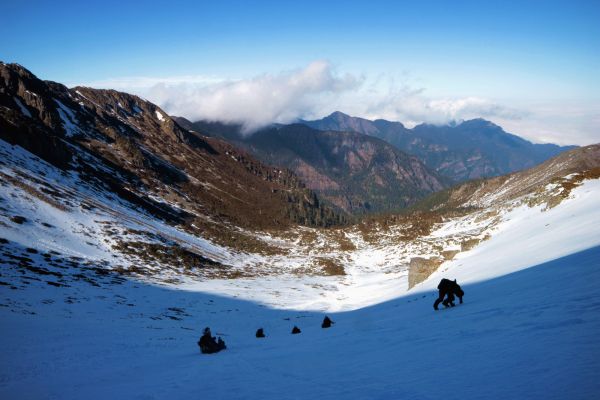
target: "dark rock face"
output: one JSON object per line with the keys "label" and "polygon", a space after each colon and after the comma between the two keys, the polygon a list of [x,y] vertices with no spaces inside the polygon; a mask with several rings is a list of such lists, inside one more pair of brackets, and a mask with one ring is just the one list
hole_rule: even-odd
{"label": "dark rock face", "polygon": [[175,224],[193,224],[200,226],[232,224],[255,229],[285,227],[294,223],[315,226],[329,226],[344,223],[344,219],[323,204],[291,171],[263,164],[245,152],[220,139],[207,137],[183,128],[157,106],[136,96],[111,90],[100,90],[83,87],[68,88],[60,84],[40,80],[20,65],[0,63],[0,139],[22,147],[58,167],[81,174],[104,190],[108,189],[123,199]]}
{"label": "dark rock face", "polygon": [[409,130],[400,123],[383,120],[371,121],[367,119],[352,117],[338,111],[320,120],[301,122],[316,129],[324,130],[351,131],[367,134],[384,140],[401,150],[418,157],[429,167],[441,174],[459,182],[471,179],[496,176],[532,167],[574,146],[559,146],[551,144],[534,144],[517,136],[505,132],[501,127],[482,119],[475,119],[455,125],[438,126],[427,124],[419,125]]}
{"label": "dark rock face", "polygon": [[283,166],[292,170],[306,183],[309,188],[317,192],[319,196],[348,213],[357,215],[369,213],[397,211],[410,205],[429,194],[447,187],[449,180],[441,177],[426,167],[420,160],[401,151],[381,140],[361,133],[349,132],[320,131],[301,124],[281,125],[264,129],[248,136],[240,135],[238,127],[200,121],[195,123],[181,122],[201,132],[225,138],[237,145],[242,146],[262,160],[270,164]]}

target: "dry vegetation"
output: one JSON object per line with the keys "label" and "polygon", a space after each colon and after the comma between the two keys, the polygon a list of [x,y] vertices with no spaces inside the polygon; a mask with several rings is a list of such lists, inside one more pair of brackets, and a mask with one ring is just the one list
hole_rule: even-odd
{"label": "dry vegetation", "polygon": [[133,274],[145,276],[153,276],[156,272],[161,273],[167,269],[171,269],[183,274],[199,276],[209,278],[233,279],[244,277],[244,273],[229,266],[227,266],[184,248],[175,243],[168,245],[138,241],[134,241],[126,242],[120,241],[112,247],[114,250],[128,256],[129,260],[136,264],[129,267],[120,269],[119,272],[127,274]]}

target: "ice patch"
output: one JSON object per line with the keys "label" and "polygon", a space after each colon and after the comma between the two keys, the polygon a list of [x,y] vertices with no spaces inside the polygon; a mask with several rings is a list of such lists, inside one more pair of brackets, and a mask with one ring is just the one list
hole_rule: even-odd
{"label": "ice patch", "polygon": [[163,115],[157,110],[154,112],[156,113],[156,117],[162,122],[166,120],[165,119]]}

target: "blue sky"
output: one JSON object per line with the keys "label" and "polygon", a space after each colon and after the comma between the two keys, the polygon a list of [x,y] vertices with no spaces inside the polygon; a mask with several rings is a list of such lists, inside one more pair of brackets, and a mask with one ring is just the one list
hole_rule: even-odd
{"label": "blue sky", "polygon": [[[368,117],[383,116],[418,123],[432,104],[445,104],[445,111],[433,119],[472,117],[477,108],[470,107],[471,114],[451,111],[461,107],[447,102],[470,99],[487,105],[487,117],[493,120],[492,109],[512,110],[495,119],[518,133],[536,139],[536,134],[525,130],[544,130],[539,140],[570,141],[600,141],[598,107],[600,99],[600,1],[521,1],[517,2],[445,1],[296,2],[275,1],[143,2],[113,1],[3,1],[0,17],[0,32],[5,39],[0,46],[0,59],[7,62],[18,62],[42,78],[66,83],[108,86],[116,81],[118,89],[134,91],[173,107],[172,112],[193,109],[193,102],[182,108],[173,99],[176,95],[173,85],[168,95],[163,85],[159,96],[153,90],[127,85],[127,79],[152,78],[147,85],[176,78],[178,90],[185,86],[191,99],[216,92],[229,82],[257,81],[269,74],[265,96],[279,82],[288,82],[314,62],[326,62],[328,70],[323,73],[334,78],[354,77],[355,84],[337,92],[325,84],[322,97],[318,88],[303,97],[304,105],[272,113],[273,120],[282,120],[295,113],[302,117],[323,115],[330,111],[323,104],[348,107],[350,112]],[[542,120],[560,109],[570,111],[554,126],[536,127],[532,120]],[[422,104],[419,112],[407,111],[400,103],[414,101],[416,96]],[[386,106],[378,113],[376,104],[385,104],[386,98],[399,104]],[[190,78],[193,89],[185,85],[185,77]],[[363,97],[368,97],[369,105],[359,104]],[[212,115],[219,119],[223,111]]]}

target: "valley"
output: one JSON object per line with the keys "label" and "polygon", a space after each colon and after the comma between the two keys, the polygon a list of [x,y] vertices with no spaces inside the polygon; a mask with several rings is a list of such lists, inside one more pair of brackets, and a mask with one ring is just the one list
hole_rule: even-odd
{"label": "valley", "polygon": [[[197,393],[218,398],[296,398],[308,396],[323,398],[434,398],[450,387],[468,398],[539,398],[549,386],[555,398],[589,398],[598,388],[592,376],[598,352],[596,287],[600,240],[600,144],[566,149],[510,173],[500,169],[455,183],[422,160],[366,133],[317,130],[300,124],[268,127],[244,139],[224,124],[200,124],[173,118],[156,105],[127,93],[63,85],[39,79],[19,64],[0,64],[0,320],[5,328],[0,345],[0,398],[193,398]],[[435,313],[432,308],[440,278],[457,279],[465,290],[465,304]],[[195,343],[203,327],[210,326],[227,341],[228,351],[199,360]],[[439,348],[462,372],[448,371],[442,380],[430,371],[439,366]],[[510,379],[514,383],[483,396],[490,383]],[[552,362],[557,379],[549,383],[539,372]],[[326,313],[337,323],[328,331],[317,327]],[[257,327],[265,327],[267,339],[260,343],[252,336]],[[304,330],[297,338],[288,334],[295,324]]]}

